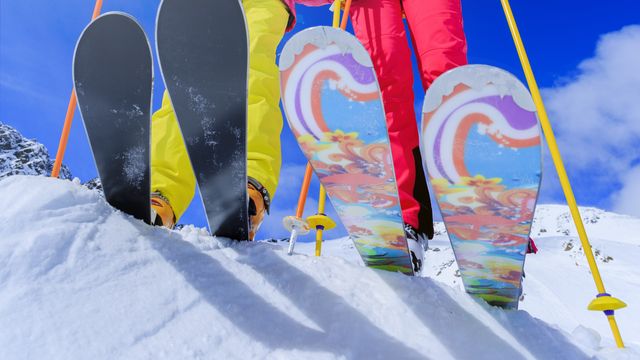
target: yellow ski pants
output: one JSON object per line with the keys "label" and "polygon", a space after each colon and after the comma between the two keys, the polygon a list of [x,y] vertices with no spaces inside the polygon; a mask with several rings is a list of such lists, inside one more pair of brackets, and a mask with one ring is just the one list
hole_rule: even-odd
{"label": "yellow ski pants", "polygon": [[[281,151],[280,136],[283,125],[283,120],[279,106],[280,94],[279,73],[276,63],[276,49],[285,31],[290,14],[281,0],[242,0],[249,34],[248,114],[247,139],[248,146],[247,153],[248,157],[247,168],[248,176],[255,178],[266,188],[272,199],[275,193],[281,166]],[[152,117],[151,188],[153,192],[159,192],[169,200],[177,220],[181,217],[194,197],[196,181],[169,97],[165,90],[161,107]]]}

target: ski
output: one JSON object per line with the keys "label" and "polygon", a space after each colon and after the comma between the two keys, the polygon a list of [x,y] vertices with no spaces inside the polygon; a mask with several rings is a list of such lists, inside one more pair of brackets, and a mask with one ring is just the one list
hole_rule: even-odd
{"label": "ski", "polygon": [[107,202],[116,208],[146,222],[150,223],[150,122],[153,74],[151,49],[145,34],[139,24],[131,17],[123,13],[111,12],[98,17],[82,32],[75,49],[73,65],[73,81],[80,111]]}
{"label": "ski", "polygon": [[156,33],[156,44],[162,75],[174,108],[201,194],[210,230],[213,235],[240,240],[248,240],[247,187],[246,162],[247,158],[246,131],[248,52],[247,30],[242,6],[238,0],[162,0],[158,11]]}
{"label": "ski", "polygon": [[435,193],[452,246],[466,291],[485,300],[490,304],[507,308],[517,308],[521,290],[524,261],[541,178],[541,139],[536,110],[530,94],[521,82],[508,72],[487,65],[467,65],[446,72],[436,79],[426,94],[423,109],[421,149],[430,183]]}
{"label": "ski", "polygon": [[283,49],[280,60],[282,99],[288,122],[301,148],[327,192],[332,203],[366,265],[375,268],[413,274],[413,267],[406,240],[382,102],[373,66],[367,52],[356,38],[344,31],[328,27],[316,27],[299,32],[288,41]]}

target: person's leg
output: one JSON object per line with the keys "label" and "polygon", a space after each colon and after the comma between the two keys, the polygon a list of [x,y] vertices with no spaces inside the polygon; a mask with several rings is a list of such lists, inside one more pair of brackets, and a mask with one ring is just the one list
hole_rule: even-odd
{"label": "person's leg", "polygon": [[247,132],[248,152],[248,175],[256,180],[266,188],[271,196],[275,194],[281,166],[281,150],[280,137],[283,125],[283,120],[279,105],[280,95],[279,71],[276,62],[276,49],[284,34],[288,21],[289,15],[284,4],[279,0],[244,0],[243,4],[247,21],[250,49],[248,95],[248,128]]}
{"label": "person's leg", "polygon": [[[282,160],[280,136],[283,126],[283,120],[279,105],[280,95],[279,69],[276,64],[276,49],[284,34],[289,20],[289,13],[281,0],[244,0],[243,4],[249,33],[249,66],[248,89],[247,171],[250,181],[248,189],[251,200],[249,211],[251,218],[250,238],[254,237],[276,191]],[[266,189],[267,195],[262,191],[261,186]]]}
{"label": "person's leg", "polygon": [[355,33],[369,53],[373,62],[382,94],[400,199],[404,221],[415,228],[419,227],[418,214],[420,210],[420,205],[413,195],[416,176],[413,150],[418,147],[418,135],[414,104],[414,97],[412,89],[413,79],[411,64],[410,51],[402,18],[401,0],[359,0],[352,3],[350,13]]}
{"label": "person's leg", "polygon": [[423,86],[426,90],[439,75],[455,67],[467,64],[467,48],[463,25],[461,4],[460,0],[403,0],[403,5],[413,41],[420,70]]}
{"label": "person's leg", "polygon": [[158,193],[168,201],[177,220],[181,217],[189,205],[195,193],[196,180],[192,170],[188,155],[176,117],[167,92],[165,91],[161,108],[152,115],[151,166],[151,188],[152,192]]}
{"label": "person's leg", "polygon": [[[460,0],[403,0],[403,6],[409,26],[419,68],[423,88],[426,90],[439,75],[455,67],[467,64],[466,52],[467,48],[462,21],[462,13]],[[414,196],[421,204],[421,210],[419,215],[420,230],[431,237],[433,236],[433,225],[431,205],[419,152],[416,148],[416,165],[417,178]]]}

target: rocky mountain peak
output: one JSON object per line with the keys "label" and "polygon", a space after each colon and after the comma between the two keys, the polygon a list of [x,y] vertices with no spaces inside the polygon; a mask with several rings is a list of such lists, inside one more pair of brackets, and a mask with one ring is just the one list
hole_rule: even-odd
{"label": "rocky mountain peak", "polygon": [[[0,178],[15,175],[43,175],[48,176],[52,171],[54,160],[50,158],[47,148],[42,144],[33,139],[28,139],[14,128],[0,122]],[[67,179],[72,179],[72,175],[69,169],[63,165],[60,174],[60,178]]]}

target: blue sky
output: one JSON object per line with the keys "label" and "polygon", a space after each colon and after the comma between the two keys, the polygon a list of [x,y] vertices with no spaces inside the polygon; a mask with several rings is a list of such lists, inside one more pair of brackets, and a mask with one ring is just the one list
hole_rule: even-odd
{"label": "blue sky", "polygon": [[[512,6],[539,85],[543,89],[552,124],[556,131],[578,202],[582,205],[593,206],[640,216],[640,208],[633,199],[640,199],[640,163],[640,48],[640,25],[640,5],[636,0],[619,0],[614,2],[541,0],[537,1],[512,0]],[[94,5],[92,0],[68,0],[63,2],[25,0],[21,1],[0,1],[0,121],[15,127],[27,137],[36,139],[45,144],[53,156],[56,150],[71,89],[71,60],[77,37],[88,22]],[[470,61],[498,66],[525,80],[498,0],[462,0]],[[279,189],[274,201],[272,214],[257,237],[285,237],[286,233],[280,224],[281,216],[293,213],[306,161],[286,125],[282,134],[284,165]],[[84,181],[97,176],[80,118],[77,111],[65,160],[75,176]],[[154,45],[154,22],[159,0],[104,0],[103,11],[124,11],[138,18]],[[311,26],[331,24],[329,7],[309,8],[298,6],[298,22],[295,32]],[[545,203],[564,201],[548,155],[545,160],[541,201]],[[181,222],[203,226],[205,222],[199,200],[194,202]],[[163,85],[156,61],[154,109],[159,107]],[[315,212],[318,183],[314,180],[306,214]],[[420,110],[423,94],[422,87],[416,82],[416,108]],[[326,234],[330,237],[344,235],[344,228]],[[280,46],[290,37],[289,32]]]}

